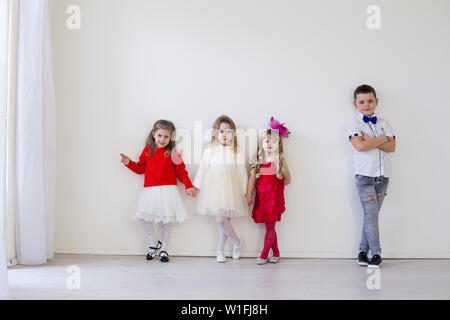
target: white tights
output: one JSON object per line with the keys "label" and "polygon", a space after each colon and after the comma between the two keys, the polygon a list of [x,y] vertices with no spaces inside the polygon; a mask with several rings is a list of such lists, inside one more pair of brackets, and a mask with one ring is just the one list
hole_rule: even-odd
{"label": "white tights", "polygon": [[230,218],[220,216],[216,216],[216,221],[219,225],[219,240],[218,244],[217,251],[223,251],[224,249],[225,244],[228,238],[230,238],[230,239],[236,247],[240,247],[240,240],[236,234],[232,225],[230,221]]}
{"label": "white tights", "polygon": [[[151,248],[152,247],[156,247],[157,243],[157,238],[158,240],[154,227],[154,223],[142,219],[138,219],[142,225],[150,243]],[[171,229],[171,224],[166,223],[168,224],[162,224],[162,241],[161,239],[162,244],[161,251],[167,251],[167,248],[170,237]]]}

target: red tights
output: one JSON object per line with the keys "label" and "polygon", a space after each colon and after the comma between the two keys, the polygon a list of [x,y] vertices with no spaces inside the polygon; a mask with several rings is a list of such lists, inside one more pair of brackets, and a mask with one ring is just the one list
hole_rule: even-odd
{"label": "red tights", "polygon": [[274,258],[275,257],[279,257],[280,255],[277,242],[277,236],[275,228],[275,222],[271,223],[266,223],[266,232],[265,236],[264,247],[262,252],[260,258],[265,259],[267,259],[270,249],[272,249]]}

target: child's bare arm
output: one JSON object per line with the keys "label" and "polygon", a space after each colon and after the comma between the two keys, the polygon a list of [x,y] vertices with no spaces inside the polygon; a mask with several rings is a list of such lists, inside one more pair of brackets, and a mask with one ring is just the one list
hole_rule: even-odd
{"label": "child's bare arm", "polygon": [[366,151],[373,150],[371,149],[377,148],[384,143],[388,141],[386,136],[384,135],[380,136],[376,138],[373,138],[368,135],[363,131],[362,132],[362,136],[357,136],[350,139],[350,141],[356,150],[361,152]]}
{"label": "child's bare arm", "polygon": [[256,178],[253,172],[252,171],[248,180],[246,193],[246,197],[248,204],[249,205],[253,202],[252,195],[255,188],[256,180]]}
{"label": "child's bare arm", "polygon": [[386,152],[395,152],[396,146],[396,139],[392,137],[387,137],[387,139],[388,141],[378,146],[378,150],[379,149]]}
{"label": "child's bare arm", "polygon": [[291,183],[291,175],[288,167],[287,164],[286,160],[283,157],[282,161],[285,168],[285,172],[283,174],[284,180],[284,184],[287,185]]}

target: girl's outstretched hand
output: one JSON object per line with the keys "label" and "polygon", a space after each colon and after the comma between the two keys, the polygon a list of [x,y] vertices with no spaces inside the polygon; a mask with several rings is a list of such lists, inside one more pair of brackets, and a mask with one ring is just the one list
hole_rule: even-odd
{"label": "girl's outstretched hand", "polygon": [[120,154],[122,158],[121,161],[123,164],[128,165],[130,163],[131,159],[127,156],[121,153],[122,154]]}
{"label": "girl's outstretched hand", "polygon": [[187,189],[186,192],[187,195],[192,197],[195,198],[197,194],[198,191],[199,190],[194,187],[191,188]]}

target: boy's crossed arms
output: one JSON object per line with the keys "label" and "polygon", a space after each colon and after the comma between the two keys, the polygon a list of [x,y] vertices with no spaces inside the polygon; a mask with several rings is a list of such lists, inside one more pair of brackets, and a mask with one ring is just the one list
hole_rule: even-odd
{"label": "boy's crossed arms", "polygon": [[356,136],[351,138],[350,141],[356,150],[362,152],[371,150],[377,148],[383,151],[388,152],[394,152],[396,147],[395,138],[385,136],[384,134],[378,137],[374,138],[370,136],[365,132],[361,130],[361,136]]}

